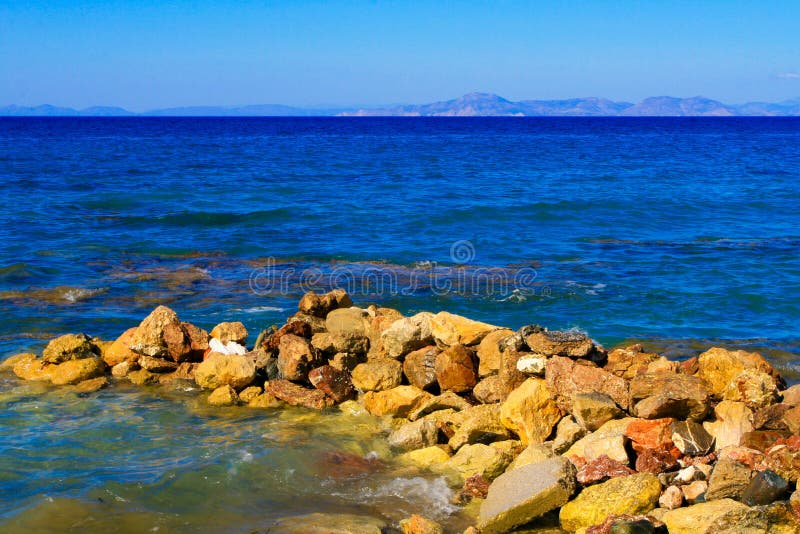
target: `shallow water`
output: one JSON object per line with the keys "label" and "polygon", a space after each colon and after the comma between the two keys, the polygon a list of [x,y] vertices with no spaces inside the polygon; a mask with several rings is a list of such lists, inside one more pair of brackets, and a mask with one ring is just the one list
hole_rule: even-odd
{"label": "shallow water", "polygon": [[[358,304],[378,303],[407,312],[443,309],[514,328],[529,323],[584,330],[607,347],[633,340],[682,359],[716,344],[760,350],[792,381],[800,380],[800,210],[800,119],[139,119],[0,119],[0,177],[7,204],[0,217],[0,358],[25,350],[39,351],[56,334],[79,331],[112,340],[159,304],[168,304],[184,319],[209,329],[222,320],[243,320],[254,339],[262,328],[286,320],[304,289],[345,286]],[[63,392],[34,393],[37,386],[2,377],[0,423],[0,511],[6,528],[26,529],[34,522],[90,515],[98,529],[234,530],[263,529],[275,517],[321,510],[365,510],[394,521],[403,513],[429,509],[437,480],[417,473],[398,476],[393,466],[367,476],[330,481],[311,458],[325,451],[380,452],[382,440],[370,423],[351,434],[347,416],[313,416],[292,410],[283,415],[206,409],[192,392],[141,393],[121,385],[92,397]]]}

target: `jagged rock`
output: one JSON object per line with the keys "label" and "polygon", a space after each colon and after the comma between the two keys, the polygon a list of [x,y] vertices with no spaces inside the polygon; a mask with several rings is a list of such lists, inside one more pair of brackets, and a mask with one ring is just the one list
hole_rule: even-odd
{"label": "jagged rock", "polygon": [[748,509],[746,505],[730,499],[720,499],[697,504],[688,507],[684,507],[669,511],[662,516],[662,520],[666,525],[670,534],[717,534],[719,530],[715,523],[723,519],[726,515],[740,513]]}
{"label": "jagged rock", "polygon": [[389,308],[379,308],[375,306],[370,306],[368,310],[370,314],[370,318],[365,332],[369,342],[369,351],[367,356],[369,360],[380,359],[384,359],[389,357],[381,336],[394,322],[402,318],[402,314],[396,310]]}
{"label": "jagged rock", "polygon": [[313,334],[311,341],[312,346],[324,354],[331,355],[338,353],[345,353],[361,355],[366,354],[369,348],[369,341],[366,337],[343,332],[322,332]]}
{"label": "jagged rock", "polygon": [[546,443],[540,444],[533,444],[526,447],[517,455],[509,466],[507,470],[515,469],[522,466],[537,463],[557,456],[554,452],[550,444]]}
{"label": "jagged rock", "polygon": [[464,505],[472,501],[477,498],[485,499],[488,493],[490,482],[486,478],[479,474],[476,474],[466,479],[466,480],[462,488],[452,501],[457,504]]}
{"label": "jagged rock", "polygon": [[668,451],[673,448],[674,443],[671,437],[672,431],[673,419],[669,418],[649,420],[635,420],[630,423],[625,430],[625,436],[631,440],[632,448],[637,452],[641,452],[645,450],[658,451]]}
{"label": "jagged rock", "polygon": [[359,390],[364,392],[389,390],[400,385],[402,381],[402,365],[395,360],[384,360],[378,361],[363,363],[356,366],[352,372],[352,383]]}
{"label": "jagged rock", "polygon": [[381,334],[381,338],[387,355],[392,358],[399,358],[414,350],[422,348],[432,343],[433,339],[431,332],[431,320],[433,314],[426,312],[421,312],[411,317],[399,319],[391,324],[392,325]]}
{"label": "jagged rock", "polygon": [[500,475],[490,486],[486,500],[481,505],[478,526],[483,534],[507,532],[515,527],[528,523],[565,504],[573,494],[576,487],[574,467],[563,458],[553,458],[537,463],[523,466]]}
{"label": "jagged rock", "polygon": [[323,364],[323,361],[318,352],[312,347],[307,339],[291,334],[283,334],[280,339],[277,366],[282,377],[288,380],[295,381],[305,381],[310,370]]}
{"label": "jagged rock", "polygon": [[661,486],[656,476],[648,473],[615,478],[599,484],[585,488],[576,498],[562,507],[559,515],[562,528],[571,532],[602,523],[610,515],[635,515],[647,513],[654,508],[661,493]]}
{"label": "jagged rock", "polygon": [[231,406],[239,404],[239,397],[235,390],[227,384],[214,390],[209,396],[207,400],[209,404],[219,406]]}
{"label": "jagged rock", "polygon": [[744,403],[731,401],[722,401],[715,407],[714,412],[716,416],[716,421],[712,422],[706,422],[702,425],[715,439],[715,450],[719,451],[724,448],[730,446],[736,446],[740,445],[744,434],[753,430],[753,416],[752,412]]}
{"label": "jagged rock", "polygon": [[783,399],[782,402],[791,406],[796,406],[800,405],[800,384],[798,384],[788,388],[781,393]]}
{"label": "jagged rock", "polygon": [[742,371],[733,378],[724,391],[723,395],[723,399],[728,400],[744,402],[748,407],[753,408],[765,407],[776,402],[779,395],[777,382],[770,374],[751,368]]}
{"label": "jagged rock", "polygon": [[314,389],[308,389],[293,383],[287,380],[273,380],[265,383],[265,392],[293,406],[301,406],[319,410],[333,406],[333,401],[321,391]]}
{"label": "jagged rock", "polygon": [[398,461],[402,463],[412,464],[424,469],[428,469],[433,466],[442,464],[448,460],[450,456],[442,447],[436,446],[430,446],[421,449],[415,450],[402,454],[397,457]]}
{"label": "jagged rock", "polygon": [[738,350],[732,351],[721,348],[714,347],[700,355],[698,359],[698,377],[702,380],[709,392],[719,399],[723,399],[729,386],[740,373],[746,369],[752,369],[766,373],[775,379],[779,386],[783,383],[776,371],[760,354]]}
{"label": "jagged rock", "polygon": [[475,399],[484,404],[499,403],[503,398],[503,385],[499,376],[495,375],[491,375],[478,382],[473,389],[472,393]]}
{"label": "jagged rock", "polygon": [[236,321],[238,322],[223,322],[215,326],[210,333],[210,337],[215,338],[225,344],[232,342],[242,345],[246,344],[248,333],[243,323]]}
{"label": "jagged rock", "polygon": [[312,291],[303,295],[298,304],[298,310],[300,313],[322,318],[327,316],[334,309],[351,307],[353,303],[349,295],[344,290],[336,289],[328,293],[320,295]]}
{"label": "jagged rock", "polygon": [[779,440],[787,438],[790,435],[789,432],[780,432],[768,430],[759,430],[745,433],[742,437],[741,442],[741,446],[756,450],[761,452],[765,452],[771,448],[779,442]]}
{"label": "jagged rock", "polygon": [[491,325],[442,311],[431,317],[430,322],[432,336],[437,343],[442,346],[465,345],[467,346],[479,344],[485,336],[491,332],[500,329],[497,326]]}
{"label": "jagged rock", "polygon": [[129,362],[133,363],[137,361],[140,355],[128,349],[138,329],[134,327],[127,330],[114,341],[104,352],[102,356],[105,362],[109,367],[113,367],[122,362]]}
{"label": "jagged rock", "polygon": [[795,435],[800,435],[800,406],[796,406],[786,411],[781,419],[782,422],[791,433]]}
{"label": "jagged rock", "polygon": [[448,442],[452,450],[457,450],[465,444],[484,443],[506,440],[511,437],[510,432],[499,422],[500,406],[496,405],[481,405],[464,408],[462,412],[461,422],[458,428]]}
{"label": "jagged rock", "polygon": [[410,517],[400,521],[400,527],[403,534],[444,534],[444,529],[440,524],[430,519],[415,514]]}
{"label": "jagged rock", "polygon": [[678,450],[676,448],[671,451],[663,450],[655,450],[645,449],[637,453],[635,468],[637,472],[647,472],[657,474],[673,470],[678,464],[678,459],[673,452]]}
{"label": "jagged rock", "polygon": [[405,417],[421,403],[430,398],[430,394],[414,386],[399,386],[388,390],[375,392],[374,390],[366,393],[363,399],[364,405],[368,412],[378,416],[391,415],[395,417]]}
{"label": "jagged rock", "polygon": [[313,332],[312,327],[306,322],[290,319],[287,323],[267,338],[263,344],[264,349],[271,352],[278,352],[280,348],[280,343],[283,336],[292,335],[306,339],[312,338]]}
{"label": "jagged rock", "polygon": [[253,360],[243,355],[228,355],[216,353],[211,353],[195,370],[195,380],[200,387],[213,390],[225,385],[228,385],[237,390],[241,390],[252,383],[256,375],[256,368]]}
{"label": "jagged rock", "polygon": [[604,369],[609,372],[627,380],[630,380],[638,374],[643,373],[647,370],[648,366],[658,358],[658,354],[645,353],[640,345],[633,345],[628,347],[615,349],[608,353],[607,361]]}
{"label": "jagged rock", "polygon": [[673,485],[668,487],[667,487],[659,498],[659,507],[669,510],[677,509],[683,505],[683,494],[679,487]]}
{"label": "jagged rock", "polygon": [[188,337],[190,349],[189,356],[189,360],[194,361],[201,361],[209,346],[209,341],[210,337],[207,331],[188,322],[181,322],[182,327]]}
{"label": "jagged rock", "polygon": [[795,484],[800,478],[800,436],[793,435],[784,440],[781,440],[768,450],[765,457],[759,467],[771,469],[784,478]]}
{"label": "jagged rock", "polygon": [[308,377],[311,384],[317,389],[323,392],[335,402],[339,403],[349,399],[354,396],[355,392],[348,373],[338,370],[331,366],[327,365],[313,369],[309,374]]}
{"label": "jagged rock", "polygon": [[333,334],[339,334],[351,337],[366,337],[367,326],[371,320],[367,311],[358,307],[336,308],[327,314],[325,323],[328,331]]}
{"label": "jagged rock", "polygon": [[471,408],[471,404],[463,398],[452,392],[447,391],[435,397],[431,397],[420,403],[418,407],[411,412],[408,416],[410,420],[414,421],[431,413],[440,410],[453,409],[457,411],[465,410]]}
{"label": "jagged rock", "polygon": [[361,363],[361,360],[357,354],[349,353],[337,353],[328,360],[329,365],[342,371],[352,372],[359,363]]}
{"label": "jagged rock", "polygon": [[179,365],[173,361],[147,356],[140,356],[137,362],[140,367],[154,373],[163,373],[174,372]]}
{"label": "jagged rock", "polygon": [[706,500],[711,500],[729,498],[740,500],[752,477],[752,470],[743,464],[727,458],[721,458],[715,465],[709,478],[709,485],[706,494]]}
{"label": "jagged rock", "polygon": [[625,447],[627,440],[625,433],[629,424],[636,420],[632,418],[625,418],[610,421],[594,432],[580,439],[571,446],[563,455],[568,458],[573,457],[582,457],[587,461],[591,461],[604,454],[615,460],[627,465],[630,461]]}
{"label": "jagged rock", "polygon": [[569,412],[572,408],[572,403],[576,394],[593,391],[605,394],[613,400],[620,407],[627,410],[629,399],[628,382],[621,378],[587,362],[577,362],[569,358],[556,356],[549,359],[546,366],[546,378],[548,387],[556,396],[556,400],[563,409]]}
{"label": "jagged rock", "polygon": [[704,456],[710,452],[714,444],[714,438],[705,429],[701,424],[690,421],[674,421],[671,427],[671,438],[675,445],[682,454],[690,456]]}
{"label": "jagged rock", "polygon": [[448,390],[456,392],[463,392],[471,390],[477,384],[477,378],[476,367],[474,359],[474,354],[472,350],[463,345],[456,344],[436,355],[435,362],[435,370],[437,381],[442,391]]}
{"label": "jagged rock", "polygon": [[176,313],[166,306],[157,306],[140,324],[130,340],[128,348],[132,351],[142,355],[168,359],[178,362],[186,361],[190,356],[192,351],[191,342]]}
{"label": "jagged rock", "polygon": [[789,404],[779,403],[755,409],[753,416],[753,425],[756,430],[765,429],[782,431],[789,430],[784,420],[785,414],[792,408]]}
{"label": "jagged rock", "polygon": [[575,358],[584,358],[590,355],[594,348],[592,340],[585,334],[580,332],[564,331],[554,331],[540,330],[529,334],[525,338],[525,342],[532,352],[549,356],[561,356]]}
{"label": "jagged rock", "polygon": [[562,416],[561,410],[551,398],[550,393],[544,380],[533,378],[529,378],[521,385],[511,392],[501,407],[500,422],[507,428],[518,435],[524,444],[541,443],[552,433],[553,429]]}
{"label": "jagged rock", "polygon": [[89,358],[96,356],[93,350],[93,346],[88,336],[84,334],[66,334],[51,340],[45,348],[43,352],[42,361],[51,364],[58,364],[70,360]]}
{"label": "jagged rock", "polygon": [[756,474],[742,494],[742,502],[749,506],[767,505],[775,501],[782,500],[788,489],[788,482],[775,472],[768,469]]}
{"label": "jagged rock", "polygon": [[529,376],[517,369],[517,361],[527,353],[520,352],[512,350],[506,350],[501,353],[500,367],[498,374],[500,387],[501,401],[505,399],[512,391],[521,385]]}
{"label": "jagged rock", "polygon": [[143,369],[137,369],[128,373],[126,377],[130,382],[137,386],[142,386],[155,384],[159,383],[159,375]]}
{"label": "jagged rock", "polygon": [[501,329],[489,333],[485,336],[478,346],[477,353],[479,364],[478,372],[480,377],[483,378],[497,373],[500,369],[501,355],[501,342],[514,334],[513,330],[507,329]]}
{"label": "jagged rock", "polygon": [[602,393],[592,391],[585,393],[576,393],[573,398],[572,411],[576,421],[582,426],[590,431],[596,430],[610,420],[620,417],[624,414],[610,397]]}
{"label": "jagged rock", "polygon": [[555,453],[560,454],[567,450],[576,442],[587,434],[586,429],[577,423],[572,416],[568,416],[561,419],[556,428],[556,432],[552,447]]}
{"label": "jagged rock", "polygon": [[411,352],[406,355],[403,364],[403,370],[410,384],[417,386],[421,389],[428,390],[434,388],[437,384],[437,380],[435,366],[437,356],[441,351],[435,346],[429,346]]}
{"label": "jagged rock", "polygon": [[389,435],[388,440],[390,446],[396,449],[405,450],[419,449],[435,445],[437,442],[438,430],[434,422],[426,420],[420,420],[413,422],[404,424]]}
{"label": "jagged rock", "polygon": [[433,471],[454,476],[457,485],[462,485],[467,478],[476,474],[480,474],[489,480],[493,480],[502,474],[511,461],[511,455],[507,452],[489,445],[481,444],[472,444],[461,447],[457,453],[444,462],[430,466]]}
{"label": "jagged rock", "polygon": [[238,393],[239,400],[243,403],[246,404],[250,403],[251,401],[263,393],[262,387],[256,386],[249,386]]}
{"label": "jagged rock", "polygon": [[195,381],[195,374],[199,363],[184,362],[179,365],[174,374],[174,378],[178,379],[190,381]]}
{"label": "jagged rock", "polygon": [[579,467],[577,472],[576,479],[581,485],[586,486],[606,480],[611,478],[627,476],[634,474],[634,471],[619,461],[610,458],[606,455],[602,455]]}
{"label": "jagged rock", "polygon": [[710,400],[708,393],[699,378],[680,374],[658,373],[651,374],[637,375],[630,383],[630,396],[633,412],[636,416],[648,419],[668,417],[699,422],[703,420],[709,410]]}
{"label": "jagged rock", "polygon": [[87,358],[68,360],[60,364],[52,366],[50,373],[50,380],[55,385],[71,385],[101,376],[105,373],[106,365],[100,357],[91,357]]}

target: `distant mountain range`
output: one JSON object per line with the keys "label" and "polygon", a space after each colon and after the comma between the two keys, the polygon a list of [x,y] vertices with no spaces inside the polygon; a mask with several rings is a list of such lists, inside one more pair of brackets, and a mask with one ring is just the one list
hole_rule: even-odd
{"label": "distant mountain range", "polygon": [[703,97],[679,98],[664,96],[647,98],[638,103],[620,102],[594,97],[559,100],[526,100],[515,102],[490,93],[471,93],[456,99],[420,105],[402,105],[379,108],[304,108],[279,105],[213,106],[178,107],[153,110],[141,113],[136,113],[117,107],[92,107],[80,110],[71,108],[46,105],[32,107],[12,106],[0,107],[0,116],[195,116],[429,116],[467,117],[472,116],[732,116],[800,116],[800,98],[777,103],[751,102],[739,105],[731,105]]}

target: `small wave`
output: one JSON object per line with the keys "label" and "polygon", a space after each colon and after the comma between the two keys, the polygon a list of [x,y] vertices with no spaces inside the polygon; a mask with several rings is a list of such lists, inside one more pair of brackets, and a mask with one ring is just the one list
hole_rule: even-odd
{"label": "small wave", "polygon": [[250,313],[273,312],[281,312],[286,311],[286,308],[277,307],[273,306],[255,306],[257,307],[243,308],[237,308],[232,311],[244,313]]}
{"label": "small wave", "polygon": [[410,500],[424,495],[432,516],[441,519],[457,512],[460,508],[452,503],[454,493],[443,476],[431,479],[420,477],[411,478],[397,478],[388,483],[373,489],[367,489],[363,491],[367,497],[376,498],[396,497],[405,500]]}

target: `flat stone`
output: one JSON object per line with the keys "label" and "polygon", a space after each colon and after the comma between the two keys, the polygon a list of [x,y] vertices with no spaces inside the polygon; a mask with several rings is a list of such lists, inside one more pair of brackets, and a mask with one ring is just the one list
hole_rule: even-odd
{"label": "flat stone", "polygon": [[630,381],[630,399],[634,414],[641,418],[652,419],[670,417],[682,420],[702,421],[708,413],[710,405],[709,395],[699,378],[680,374],[660,373],[651,373],[637,376]]}
{"label": "flat stone", "polygon": [[154,373],[165,373],[177,371],[178,364],[174,361],[148,356],[140,356],[137,361],[140,367]]}
{"label": "flat stone", "polygon": [[568,331],[549,331],[545,330],[531,333],[525,337],[525,341],[532,352],[549,356],[561,356],[575,358],[584,358],[590,355],[594,348],[594,345],[590,338],[584,333]]}
{"label": "flat stone", "polygon": [[525,524],[567,503],[576,488],[574,467],[563,458],[554,458],[533,464],[529,464],[507,472],[497,478],[491,485],[486,499],[481,505],[478,526],[483,534],[507,532],[517,526]]}
{"label": "flat stone", "polygon": [[501,406],[500,419],[501,424],[518,435],[524,444],[540,443],[547,439],[562,416],[561,411],[553,400],[544,379],[529,378],[521,385],[510,393],[508,397]]}
{"label": "flat stone", "polygon": [[469,408],[472,406],[468,401],[454,393],[448,391],[434,397],[429,397],[408,415],[409,420],[414,421],[436,411],[451,409],[461,411]]}
{"label": "flat stone", "polygon": [[542,444],[535,444],[529,445],[518,455],[516,457],[509,466],[509,470],[531,464],[538,463],[556,456],[552,448],[549,444],[546,443]]}
{"label": "flat stone", "polygon": [[381,534],[388,525],[383,520],[368,516],[352,514],[326,513],[313,513],[305,515],[283,518],[270,525],[266,531],[273,534]]}
{"label": "flat stone", "polygon": [[387,360],[389,359],[363,363],[358,365],[353,369],[351,379],[354,386],[361,391],[365,392],[372,391],[382,391],[391,389],[400,385],[402,381],[402,364],[395,360]]}
{"label": "flat stone", "polygon": [[701,424],[690,421],[674,421],[671,426],[671,438],[675,445],[682,454],[690,456],[703,456],[707,454],[711,451],[714,444],[714,437],[706,431]]}

